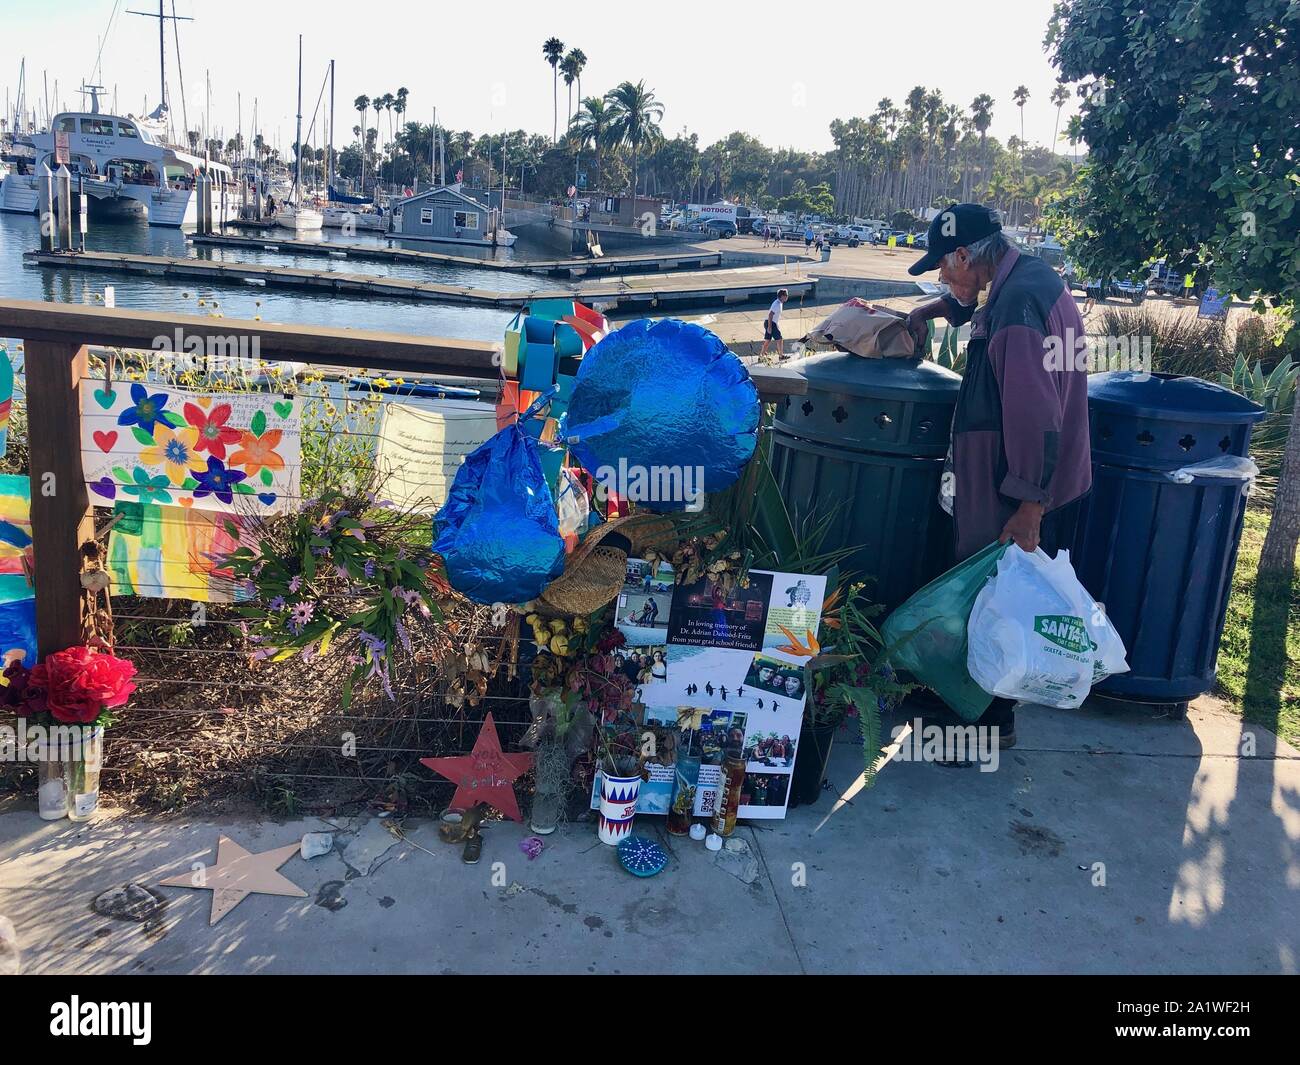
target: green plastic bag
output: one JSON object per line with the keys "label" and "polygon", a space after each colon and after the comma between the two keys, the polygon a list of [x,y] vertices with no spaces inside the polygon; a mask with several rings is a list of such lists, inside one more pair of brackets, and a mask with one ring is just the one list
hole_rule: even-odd
{"label": "green plastic bag", "polygon": [[967,624],[977,596],[1009,546],[994,542],[923,587],[892,613],[880,629],[891,666],[912,674],[918,682],[933,690],[963,721],[972,722],[979,718],[992,702],[992,696],[977,685],[967,669]]}

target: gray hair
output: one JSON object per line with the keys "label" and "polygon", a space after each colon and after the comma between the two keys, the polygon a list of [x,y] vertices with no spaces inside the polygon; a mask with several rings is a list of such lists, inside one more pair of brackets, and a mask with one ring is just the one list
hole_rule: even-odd
{"label": "gray hair", "polygon": [[[966,246],[973,267],[995,266],[1013,245],[1003,232],[999,231]],[[945,263],[952,253],[944,257]]]}

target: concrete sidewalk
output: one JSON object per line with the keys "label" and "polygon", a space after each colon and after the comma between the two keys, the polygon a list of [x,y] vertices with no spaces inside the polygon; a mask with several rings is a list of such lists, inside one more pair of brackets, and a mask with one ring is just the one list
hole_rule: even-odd
{"label": "concrete sidewalk", "polygon": [[[406,823],[406,834],[432,855],[393,838],[380,821],[213,822],[118,815],[85,825],[40,822],[30,804],[11,801],[0,814],[0,912],[16,924],[27,973],[435,972],[742,972],[747,974],[870,972],[1296,972],[1300,967],[1300,752],[1230,714],[1202,704],[1183,722],[1136,709],[1023,710],[1018,719],[1019,748],[1005,753],[995,773],[895,761],[813,835],[833,799],[739,831],[756,861],[723,864],[700,844],[670,839],[673,860],[662,874],[642,881],[624,873],[589,823],[571,824],[549,839],[544,854],[530,863],[516,845],[527,832],[513,824],[490,826],[481,864],[464,867],[457,848],[439,843],[433,823]],[[304,832],[339,829],[334,852],[307,862],[295,855],[280,871],[309,893],[304,899],[251,895],[214,927],[207,926],[210,892],[155,887],[160,880],[212,859],[219,832],[255,852],[290,844]],[[153,887],[167,902],[153,919],[141,923],[99,915],[91,907],[96,895],[129,882]],[[832,756],[831,783],[849,788],[862,766],[857,749],[843,733]],[[639,831],[659,835],[661,820],[645,817]]]}

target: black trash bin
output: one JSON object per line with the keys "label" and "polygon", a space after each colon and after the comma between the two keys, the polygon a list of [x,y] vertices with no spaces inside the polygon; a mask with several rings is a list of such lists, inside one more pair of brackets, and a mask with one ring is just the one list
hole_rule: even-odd
{"label": "black trash bin", "polygon": [[810,356],[792,368],[808,379],[808,395],[786,398],[777,409],[773,427],[772,462],[777,483],[794,520],[806,529],[826,514],[832,514],[822,549],[854,548],[842,566],[871,582],[871,596],[890,611],[952,564],[952,523],[936,502],[961,376],[930,361],[864,358],[844,352]]}
{"label": "black trash bin", "polygon": [[[1139,702],[1172,703],[1185,710],[1186,702],[1210,689],[1215,681],[1217,655],[1247,501],[1248,473],[1231,471],[1232,458],[1246,458],[1252,426],[1265,415],[1262,408],[1230,390],[1196,378],[1125,371],[1095,374],[1088,384],[1094,486],[1085,503],[1072,557],[1078,578],[1106,612],[1125,645],[1130,671],[1108,678],[1095,689],[1100,694]],[[1219,475],[1211,475],[1214,466],[1178,472],[1215,459]]]}

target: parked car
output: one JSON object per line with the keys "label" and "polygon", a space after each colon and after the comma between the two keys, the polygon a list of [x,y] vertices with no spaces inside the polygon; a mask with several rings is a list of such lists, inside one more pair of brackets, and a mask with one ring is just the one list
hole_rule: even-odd
{"label": "parked car", "polygon": [[1144,274],[1133,278],[1111,278],[1106,288],[1106,294],[1115,298],[1128,299],[1135,305],[1141,304],[1145,299],[1147,292],[1147,280]]}
{"label": "parked car", "polygon": [[871,243],[875,232],[870,227],[858,225],[843,225],[835,228],[831,235],[831,242],[835,244],[844,243],[851,247],[856,247],[860,244]]}
{"label": "parked car", "polygon": [[702,226],[703,230],[716,237],[727,238],[735,236],[738,231],[737,224],[727,219],[715,218],[710,218],[703,221]]}

